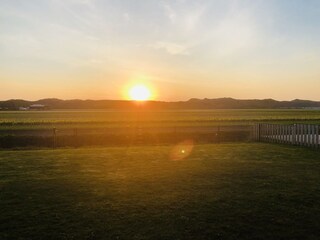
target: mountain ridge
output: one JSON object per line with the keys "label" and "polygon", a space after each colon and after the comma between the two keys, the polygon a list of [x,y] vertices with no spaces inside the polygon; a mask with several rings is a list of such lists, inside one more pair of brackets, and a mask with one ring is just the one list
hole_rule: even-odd
{"label": "mountain ridge", "polygon": [[25,108],[35,104],[45,105],[48,109],[130,109],[140,107],[154,109],[278,109],[289,108],[287,109],[296,108],[320,108],[320,101],[296,99],[289,101],[280,101],[268,98],[269,99],[238,99],[227,97],[223,98],[206,98],[202,99],[196,98],[192,98],[186,101],[177,101],[173,102],[163,101],[151,101],[139,102],[128,100],[92,100],[88,99],[84,100],[80,99],[76,99],[64,100],[56,98],[48,98],[31,101],[20,99],[11,99],[3,101],[0,101],[0,106],[1,110],[17,110],[24,107]]}

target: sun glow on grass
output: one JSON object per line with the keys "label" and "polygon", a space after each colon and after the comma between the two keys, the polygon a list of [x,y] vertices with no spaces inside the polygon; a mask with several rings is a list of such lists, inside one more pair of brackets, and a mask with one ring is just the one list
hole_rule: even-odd
{"label": "sun glow on grass", "polygon": [[151,98],[151,92],[149,88],[148,88],[144,85],[134,85],[129,91],[129,96],[131,100],[139,101],[143,101],[148,100]]}

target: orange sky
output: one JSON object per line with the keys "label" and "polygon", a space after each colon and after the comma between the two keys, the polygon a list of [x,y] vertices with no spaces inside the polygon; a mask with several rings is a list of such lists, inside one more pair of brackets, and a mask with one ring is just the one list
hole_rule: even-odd
{"label": "orange sky", "polygon": [[114,0],[99,1],[93,0],[48,0],[18,1],[0,1],[0,18],[6,21],[0,21],[0,81],[1,85],[0,100],[19,98],[33,100],[52,97],[64,99],[127,99],[129,86],[140,84],[148,85],[152,90],[154,99],[170,101],[185,100],[192,98],[207,98],[230,97],[243,99],[256,98],[272,98],[280,100],[288,100],[297,98],[319,100],[320,78],[319,44],[320,10],[320,2],[315,0],[305,2],[300,0],[266,1],[202,0],[196,1],[186,0],[140,1],[133,4],[131,0],[118,1]]}

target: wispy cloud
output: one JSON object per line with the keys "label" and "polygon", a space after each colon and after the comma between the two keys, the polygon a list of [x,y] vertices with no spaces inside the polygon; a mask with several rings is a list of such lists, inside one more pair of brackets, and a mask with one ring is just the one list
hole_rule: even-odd
{"label": "wispy cloud", "polygon": [[83,5],[89,8],[94,9],[95,7],[95,0],[50,0],[55,4],[62,4],[60,3],[71,5]]}
{"label": "wispy cloud", "polygon": [[192,31],[200,22],[201,24],[202,16],[205,14],[208,4],[202,1],[201,2],[189,1],[185,1],[179,0],[181,1],[170,1],[162,2],[163,9],[166,16],[170,22],[172,24],[179,28],[181,29],[179,30]]}
{"label": "wispy cloud", "polygon": [[163,3],[163,7],[166,15],[170,21],[171,23],[175,23],[177,18],[177,14],[175,10],[171,7],[172,6],[166,3]]}
{"label": "wispy cloud", "polygon": [[[167,18],[171,24],[171,31],[160,40],[162,41],[155,46],[162,48],[173,54],[182,53],[188,53],[187,48],[205,48],[208,53],[221,56],[227,56],[238,53],[244,50],[255,48],[259,44],[260,38],[260,32],[256,24],[257,20],[253,14],[251,8],[242,8],[237,1],[225,1],[224,4],[218,4],[219,1],[202,1],[196,2],[184,0],[180,1],[163,2],[163,9]],[[173,46],[172,35],[179,39],[183,39],[184,46]],[[220,6],[220,11],[217,11],[217,6]],[[224,11],[221,10],[224,6]]]}
{"label": "wispy cloud", "polygon": [[239,12],[228,15],[219,22],[218,26],[214,29],[212,39],[217,49],[219,54],[224,55],[228,55],[236,53],[239,51],[247,49],[256,47],[258,43],[258,30],[255,24],[255,19],[247,12]]}
{"label": "wispy cloud", "polygon": [[154,44],[150,46],[156,49],[162,49],[166,51],[168,53],[172,55],[189,55],[188,48],[188,47],[181,44],[179,44],[168,42],[157,42]]}

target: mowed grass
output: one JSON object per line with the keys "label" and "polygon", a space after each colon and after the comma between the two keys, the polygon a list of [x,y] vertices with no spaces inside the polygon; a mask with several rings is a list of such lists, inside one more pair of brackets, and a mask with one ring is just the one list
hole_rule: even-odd
{"label": "mowed grass", "polygon": [[178,161],[170,160],[170,153],[174,146],[153,146],[101,148],[24,151],[0,151],[0,239],[168,239],[320,239],[320,154],[316,150],[267,144],[211,144],[209,145],[196,145],[189,157]]}

